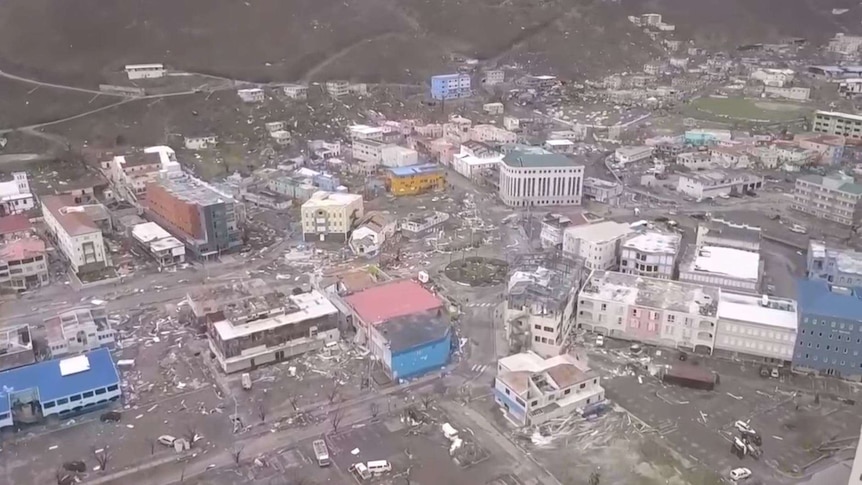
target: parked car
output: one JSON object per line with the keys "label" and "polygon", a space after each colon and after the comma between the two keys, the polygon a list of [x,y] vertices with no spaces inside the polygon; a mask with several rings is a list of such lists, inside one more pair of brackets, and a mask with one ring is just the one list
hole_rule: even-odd
{"label": "parked car", "polygon": [[121,420],[122,413],[115,411],[109,411],[101,414],[100,419],[101,422],[117,422]]}
{"label": "parked car", "polygon": [[768,367],[764,365],[760,367],[760,375],[761,377],[768,378],[770,375],[770,371]]}
{"label": "parked car", "polygon": [[790,231],[795,233],[802,234],[807,234],[807,230],[805,227],[798,224],[793,224],[790,229]]}
{"label": "parked car", "polygon": [[602,335],[598,335],[595,342],[596,346],[601,347],[605,346],[604,345],[604,338]]}
{"label": "parked car", "polygon": [[176,441],[176,438],[170,435],[163,435],[158,437],[158,442],[163,445],[166,446],[171,447],[173,446],[175,441]]}
{"label": "parked car", "polygon": [[751,432],[752,430],[751,426],[745,421],[739,420],[734,423],[734,426],[741,432]]}
{"label": "parked car", "polygon": [[752,476],[752,472],[747,468],[742,467],[731,470],[730,475],[731,480],[736,481],[746,479]]}
{"label": "parked car", "polygon": [[771,373],[772,374],[770,374],[772,378],[779,378],[780,376],[779,369],[777,368],[772,368]]}

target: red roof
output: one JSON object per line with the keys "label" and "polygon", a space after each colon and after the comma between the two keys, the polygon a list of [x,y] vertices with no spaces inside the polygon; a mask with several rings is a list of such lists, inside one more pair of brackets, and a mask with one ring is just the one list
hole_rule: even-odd
{"label": "red roof", "polygon": [[372,325],[376,325],[397,317],[414,314],[431,310],[441,307],[443,303],[440,299],[417,282],[409,280],[403,280],[384,284],[361,291],[349,296],[345,299],[364,323]]}
{"label": "red roof", "polygon": [[43,211],[48,210],[70,236],[76,236],[101,231],[89,215],[85,211],[84,207],[75,206],[74,200],[72,197],[64,195],[50,196],[41,196]]}
{"label": "red roof", "polygon": [[12,241],[0,247],[0,259],[7,262],[17,261],[45,254],[45,243],[41,240],[35,237],[29,237]]}
{"label": "red roof", "polygon": [[0,217],[0,235],[3,235],[26,231],[32,228],[32,226],[27,216],[22,214],[16,214],[3,217]]}

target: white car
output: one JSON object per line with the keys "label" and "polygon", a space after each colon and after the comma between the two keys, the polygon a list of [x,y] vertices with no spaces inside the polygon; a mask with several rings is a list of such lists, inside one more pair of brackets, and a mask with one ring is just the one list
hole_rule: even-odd
{"label": "white car", "polygon": [[789,231],[800,234],[807,234],[807,229],[803,226],[797,224],[793,224]]}
{"label": "white car", "polygon": [[734,426],[741,432],[747,432],[749,433],[753,431],[748,422],[740,420],[739,420],[734,423]]}
{"label": "white car", "polygon": [[730,475],[731,480],[736,481],[746,479],[752,476],[752,472],[747,468],[742,467],[731,470]]}
{"label": "white car", "polygon": [[158,437],[158,442],[163,445],[166,446],[171,447],[173,446],[175,441],[176,441],[176,438],[170,435],[163,435]]}
{"label": "white car", "polygon": [[595,345],[598,347],[603,347],[604,345],[604,339],[602,335],[600,335],[596,337]]}

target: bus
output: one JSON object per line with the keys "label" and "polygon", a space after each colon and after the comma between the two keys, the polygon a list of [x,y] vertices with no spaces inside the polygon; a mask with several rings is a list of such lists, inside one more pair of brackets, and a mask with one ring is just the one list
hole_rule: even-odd
{"label": "bus", "polygon": [[312,445],[314,453],[320,467],[325,467],[330,465],[330,459],[327,446],[323,439],[318,439],[313,442]]}

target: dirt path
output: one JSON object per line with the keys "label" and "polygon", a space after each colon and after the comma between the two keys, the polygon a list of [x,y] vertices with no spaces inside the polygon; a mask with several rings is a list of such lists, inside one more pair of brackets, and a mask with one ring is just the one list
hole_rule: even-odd
{"label": "dirt path", "polygon": [[386,33],[363,39],[353,43],[345,47],[324,59],[312,67],[301,77],[301,81],[306,83],[317,75],[325,68],[334,62],[344,57],[354,49],[363,45],[376,41],[402,36],[404,33],[394,32]]}

